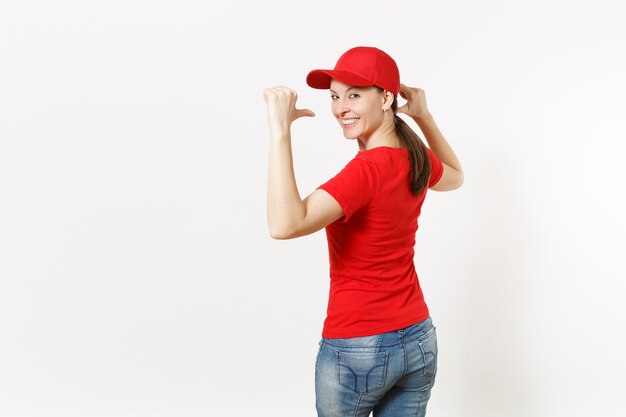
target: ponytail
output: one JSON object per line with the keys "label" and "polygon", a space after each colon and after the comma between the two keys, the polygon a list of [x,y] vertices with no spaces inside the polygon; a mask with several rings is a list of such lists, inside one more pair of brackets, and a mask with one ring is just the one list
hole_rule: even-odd
{"label": "ponytail", "polygon": [[411,191],[414,196],[417,196],[427,187],[431,170],[429,159],[424,143],[413,129],[401,118],[396,113],[398,105],[397,98],[395,96],[391,108],[394,113],[394,123],[395,131],[401,142],[407,149],[410,162],[410,168],[409,179]]}

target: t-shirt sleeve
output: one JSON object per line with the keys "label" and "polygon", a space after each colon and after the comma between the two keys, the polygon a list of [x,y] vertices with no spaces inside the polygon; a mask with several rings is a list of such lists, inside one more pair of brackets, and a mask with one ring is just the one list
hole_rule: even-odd
{"label": "t-shirt sleeve", "polygon": [[431,170],[428,188],[430,188],[437,184],[437,183],[443,174],[443,167],[442,163],[438,157],[437,157],[433,151],[426,147],[426,150],[428,154],[431,166]]}
{"label": "t-shirt sleeve", "polygon": [[319,186],[318,189],[323,189],[335,198],[344,211],[345,218],[340,221],[346,222],[356,211],[365,206],[371,201],[377,189],[378,179],[377,171],[375,165],[372,161],[362,158],[355,157],[335,176]]}

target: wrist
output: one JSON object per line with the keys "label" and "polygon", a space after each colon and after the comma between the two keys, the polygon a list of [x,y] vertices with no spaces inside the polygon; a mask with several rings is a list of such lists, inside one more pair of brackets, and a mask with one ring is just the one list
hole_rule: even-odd
{"label": "wrist", "polygon": [[431,113],[427,113],[421,116],[413,118],[415,122],[419,125],[422,124],[427,124],[434,121],[434,119]]}
{"label": "wrist", "polygon": [[273,141],[291,140],[290,130],[289,128],[283,127],[273,127],[275,128],[270,128],[270,140]]}

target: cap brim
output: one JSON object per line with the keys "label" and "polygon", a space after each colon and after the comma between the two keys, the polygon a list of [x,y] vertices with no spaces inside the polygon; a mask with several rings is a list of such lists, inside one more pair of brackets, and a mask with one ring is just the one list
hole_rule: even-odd
{"label": "cap brim", "polygon": [[331,79],[335,79],[343,83],[354,86],[367,86],[374,85],[370,81],[349,72],[332,70],[318,69],[317,70],[313,70],[307,75],[306,80],[307,83],[310,87],[318,89],[330,89]]}

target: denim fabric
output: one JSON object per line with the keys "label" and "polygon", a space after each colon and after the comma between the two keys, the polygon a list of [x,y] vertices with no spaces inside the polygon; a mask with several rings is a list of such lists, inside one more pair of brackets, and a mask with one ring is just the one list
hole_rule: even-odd
{"label": "denim fabric", "polygon": [[436,332],[432,319],[429,317],[421,322],[395,331],[365,337],[321,339],[315,365],[315,384],[317,417],[368,417],[373,410],[373,417],[425,417],[426,407],[435,381],[438,354]]}

